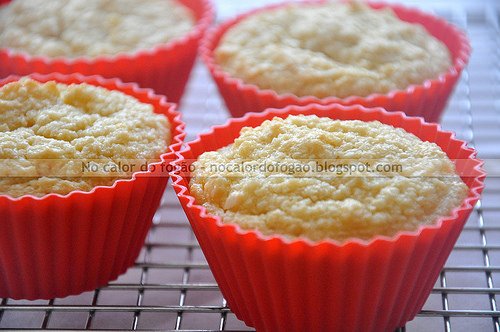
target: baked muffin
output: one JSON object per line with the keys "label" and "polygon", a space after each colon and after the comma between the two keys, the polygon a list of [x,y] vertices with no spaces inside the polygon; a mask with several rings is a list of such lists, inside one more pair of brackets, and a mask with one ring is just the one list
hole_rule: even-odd
{"label": "baked muffin", "polygon": [[173,104],[166,102],[166,98],[134,84],[126,84],[116,79],[105,79],[99,76],[63,75],[54,73],[50,75],[31,74],[29,78],[12,76],[0,82],[0,234],[0,297],[18,299],[50,299],[78,294],[108,284],[133,265],[141,249],[168,182],[167,164],[176,158],[175,154],[182,146],[185,126]]}
{"label": "baked muffin", "polygon": [[8,48],[14,51],[27,53],[31,55],[42,55],[50,57],[56,57],[61,56],[69,58],[81,56],[95,57],[102,55],[112,55],[123,52],[131,53],[139,50],[149,49],[160,44],[166,43],[187,33],[195,24],[193,13],[176,0],[147,0],[143,1],[127,0],[53,0],[48,2],[41,0],[16,0],[0,8],[0,47]]}
{"label": "baked muffin", "polygon": [[367,96],[373,93],[386,93],[392,90],[407,88],[410,84],[420,84],[428,79],[436,78],[451,66],[450,54],[445,45],[427,32],[422,26],[401,21],[390,9],[376,10],[357,2],[351,2],[346,4],[330,3],[305,6],[298,4],[294,4],[252,15],[232,27],[225,33],[215,51],[215,59],[222,69],[234,77],[242,79],[245,83],[254,84],[263,89],[270,89],[280,94],[291,93],[297,96],[314,96],[320,98],[334,96],[342,99],[351,96]]}
{"label": "baked muffin", "polygon": [[448,99],[470,55],[470,44],[465,34],[456,27],[439,17],[397,4],[346,2],[307,1],[293,3],[289,2],[265,7],[244,13],[221,24],[204,38],[200,48],[201,57],[207,66],[231,114],[237,118],[249,112],[261,112],[268,108],[281,108],[291,105],[326,104],[361,105],[368,107],[382,107],[389,111],[404,111],[407,115],[424,117],[428,122],[437,122],[445,108]]}
{"label": "baked muffin", "polygon": [[59,84],[53,81],[45,83],[26,78],[4,85],[0,90],[0,194],[15,197],[26,195],[43,196],[50,193],[55,193],[63,195],[75,190],[89,191],[98,186],[112,185],[117,179],[130,178],[132,173],[147,170],[146,164],[159,161],[161,154],[165,153],[170,142],[170,123],[164,115],[153,113],[153,105],[141,103],[133,97],[117,91],[113,91],[87,84]]}
{"label": "baked muffin", "polygon": [[[395,112],[352,106],[311,104],[306,106],[290,106],[284,109],[270,109],[215,126],[178,152],[176,172],[172,174],[173,186],[224,297],[237,317],[258,331],[393,331],[415,317],[425,302],[483,188],[484,172],[474,150],[433,124]],[[359,166],[350,173],[342,168],[314,172],[305,168],[306,164],[323,165],[369,163],[376,170],[376,165],[384,165],[378,173],[362,172]],[[402,165],[392,171],[386,165]],[[457,161],[455,170],[450,160]]]}
{"label": "baked muffin", "polygon": [[267,235],[280,234],[290,238],[303,237],[317,242],[328,238],[341,241],[351,238],[370,239],[377,235],[393,236],[400,231],[413,231],[422,225],[430,225],[440,217],[449,215],[452,209],[458,207],[467,194],[468,188],[456,173],[454,165],[436,144],[422,141],[412,134],[379,122],[347,121],[300,115],[266,121],[256,128],[244,127],[239,137],[230,145],[219,150],[202,154],[193,165],[194,170],[190,185],[191,194],[212,214],[220,216],[224,222],[238,224],[244,229],[258,230]]}
{"label": "baked muffin", "polygon": [[156,93],[166,95],[170,102],[178,103],[182,96],[197,54],[198,44],[214,17],[214,13],[210,0],[146,0],[142,1],[126,0],[56,0],[47,2],[42,0],[22,0],[0,1],[0,78],[12,75],[24,76],[33,73],[50,74],[54,72],[65,74],[79,73],[86,76],[97,75],[109,78],[119,78],[125,82],[134,82],[145,88],[153,88]]}

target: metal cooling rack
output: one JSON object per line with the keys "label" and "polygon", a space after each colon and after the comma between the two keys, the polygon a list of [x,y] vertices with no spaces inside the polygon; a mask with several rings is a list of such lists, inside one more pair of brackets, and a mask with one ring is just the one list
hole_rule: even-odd
{"label": "metal cooling rack", "polygon": [[[486,181],[486,188],[482,199],[477,205],[421,313],[401,331],[500,331],[500,210],[500,172],[498,168],[500,157],[500,6],[491,2],[460,2],[456,3],[434,3],[423,8],[432,10],[468,31],[474,50],[468,69],[464,72],[443,120],[443,128],[455,131],[460,138],[468,141],[478,149],[480,157],[486,160],[491,175]],[[20,329],[29,330],[52,329],[79,330],[200,330],[216,331],[229,330],[252,330],[237,319],[226,305],[172,189],[168,187],[144,247],[135,265],[116,281],[98,290],[71,297],[46,301],[19,301],[0,298],[0,329]],[[198,64],[195,69],[182,105],[185,120],[188,124],[188,140],[211,125],[222,123],[228,116],[215,88],[203,66]],[[249,4],[227,0],[217,2],[219,17],[225,18],[250,7],[261,5],[267,1],[253,1]],[[411,4],[422,6],[422,2]]]}

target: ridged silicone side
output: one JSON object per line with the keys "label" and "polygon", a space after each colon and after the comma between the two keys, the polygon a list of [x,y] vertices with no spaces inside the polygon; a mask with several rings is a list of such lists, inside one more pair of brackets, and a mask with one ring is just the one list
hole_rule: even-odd
{"label": "ridged silicone side", "polygon": [[[168,176],[159,166],[173,160],[185,137],[184,124],[174,104],[167,103],[165,97],[153,94],[152,90],[139,88],[136,84],[124,83],[116,79],[104,79],[98,76],[86,77],[76,74],[68,76],[58,74],[44,75],[33,74],[32,78],[43,82],[51,80],[69,84],[83,82],[132,95],[143,102],[153,104],[156,113],[164,114],[171,123],[172,140],[167,152],[162,157],[164,161],[156,163],[157,167],[151,171],[134,173],[132,179],[116,181],[112,186],[99,186],[88,192],[75,191],[66,195],[50,194],[40,198],[28,195],[16,198],[0,194],[0,297],[19,299],[46,299],[76,294],[102,286],[115,279],[133,264],[139,253],[168,180]],[[0,82],[0,86],[20,78],[11,76]]]}
{"label": "ridged silicone side", "polygon": [[[62,57],[52,58],[41,56],[31,56],[27,54],[0,48],[0,78],[10,75],[24,75],[35,73],[49,74],[53,72],[57,72],[65,74],[78,73],[85,75],[98,75],[110,78],[118,78],[125,82],[134,82],[145,88],[151,88],[158,94],[166,95],[169,101],[179,103],[182,96],[197,54],[197,49],[201,38],[214,19],[214,10],[210,0],[178,0],[184,5],[191,9],[196,19],[196,25],[185,35],[165,44],[160,45],[149,50],[141,50],[134,53],[123,53],[113,56],[101,56],[93,58],[81,57],[71,59]],[[0,4],[10,2],[10,0],[0,0]]]}
{"label": "ridged silicone side", "polygon": [[284,117],[290,114],[310,114],[344,120],[355,119],[366,121],[375,120],[402,128],[424,140],[435,142],[453,159],[467,160],[456,167],[470,190],[467,199],[448,217],[440,218],[434,225],[424,226],[413,232],[402,232],[391,238],[378,236],[369,241],[353,239],[340,243],[330,240],[313,243],[307,240],[288,240],[280,236],[264,236],[260,232],[244,230],[234,224],[223,224],[218,217],[207,214],[205,208],[197,204],[189,192],[188,177],[177,170],[172,176],[174,188],[224,296],[239,319],[261,331],[390,331],[412,319],[421,309],[435,282],[482,190],[485,174],[482,169],[482,161],[475,158],[476,152],[454,137],[452,133],[441,130],[438,125],[423,122],[421,118],[409,117],[400,112],[387,112],[380,108],[368,109],[361,106],[321,105],[312,104],[307,106],[291,106],[280,110],[272,109],[259,113],[249,113],[245,117],[231,120],[224,125],[213,127],[211,131],[201,135],[178,154],[179,158],[174,162],[177,166],[186,165],[206,151],[212,151],[232,143],[243,126],[255,126],[275,116]]}
{"label": "ridged silicone side", "polygon": [[[358,104],[367,107],[382,107],[390,111],[402,111],[411,116],[422,116],[427,122],[438,122],[445,108],[448,99],[463,69],[467,64],[471,50],[470,44],[465,34],[456,27],[442,19],[415,9],[402,6],[397,4],[369,3],[372,8],[391,8],[401,20],[423,25],[427,31],[445,44],[449,50],[452,57],[452,65],[447,72],[443,73],[436,79],[427,80],[419,85],[412,85],[404,90],[396,90],[386,94],[373,94],[366,97],[352,96],[344,99],[340,99],[333,96],[322,99],[312,96],[300,97],[290,94],[279,94],[272,90],[261,89],[255,85],[246,83],[239,79],[232,77],[215,62],[214,51],[225,32],[248,16],[288,5],[290,1],[282,4],[265,7],[243,14],[220,25],[210,30],[202,41],[200,47],[201,56],[216,83],[230,113],[235,117],[239,117],[249,112],[259,112],[269,108],[281,108],[290,105],[306,105],[311,103],[324,104],[338,103],[345,105],[353,105]],[[309,1],[302,5],[314,5],[325,1]]]}

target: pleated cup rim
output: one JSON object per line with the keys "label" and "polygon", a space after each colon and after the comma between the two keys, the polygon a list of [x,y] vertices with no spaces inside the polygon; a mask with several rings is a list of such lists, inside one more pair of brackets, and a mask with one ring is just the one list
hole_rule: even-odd
{"label": "pleated cup rim", "polygon": [[[168,146],[168,151],[162,154],[158,158],[159,161],[148,164],[155,168],[163,164],[176,158],[175,152],[180,149],[184,141],[186,135],[185,128],[185,124],[182,120],[181,113],[176,110],[176,104],[168,102],[165,96],[155,94],[153,90],[148,88],[141,88],[135,83],[125,83],[117,78],[104,78],[98,75],[85,76],[78,73],[66,75],[66,74],[55,73],[44,75],[35,73],[25,76],[12,75],[0,80],[0,88],[6,84],[17,81],[23,77],[27,77],[43,83],[50,81],[54,81],[65,84],[80,83],[84,83],[89,84],[107,89],[111,86],[115,90],[133,97],[136,95],[142,95],[152,102],[158,103],[161,107],[165,107],[169,109],[165,115],[171,126],[171,140]],[[14,204],[29,200],[39,201],[50,200],[78,199],[101,192],[117,190],[137,180],[138,177],[152,175],[152,170],[133,172],[130,178],[117,180],[110,185],[106,186],[96,186],[89,191],[75,190],[63,195],[56,193],[50,193],[40,197],[29,194],[18,197],[13,197],[4,194],[0,194],[0,201],[7,201]],[[124,91],[131,90],[135,94],[129,94]]]}
{"label": "pleated cup rim", "polygon": [[[420,117],[410,117],[401,112],[389,112],[380,107],[369,108],[359,105],[346,106],[338,104],[321,105],[316,103],[303,106],[291,105],[281,109],[268,109],[262,112],[251,112],[240,118],[231,118],[225,124],[214,126],[206,133],[199,134],[195,140],[187,143],[185,148],[174,153],[178,156],[172,163],[174,170],[171,174],[172,184],[182,204],[188,209],[198,215],[207,222],[215,223],[221,231],[228,231],[248,240],[254,240],[266,242],[274,241],[285,246],[301,246],[310,248],[317,247],[345,248],[355,246],[368,248],[383,243],[387,244],[402,241],[409,237],[418,237],[425,233],[429,233],[439,230],[443,224],[456,221],[461,213],[472,210],[475,204],[479,198],[484,187],[484,179],[486,175],[483,169],[484,162],[476,157],[477,151],[467,146],[466,142],[456,138],[452,132],[442,130],[439,124],[426,122]],[[203,144],[203,141],[212,137],[218,132],[222,132],[229,127],[242,127],[250,120],[260,119],[259,124],[276,116],[284,118],[289,115],[303,114],[308,115],[328,116],[331,111],[337,111],[345,113],[351,113],[351,120],[359,119],[361,115],[371,114],[374,118],[366,121],[378,121],[385,123],[392,118],[407,122],[413,121],[418,124],[419,128],[430,127],[438,133],[445,134],[450,142],[456,142],[461,143],[460,150],[467,153],[467,159],[473,164],[474,180],[469,188],[469,193],[460,206],[453,209],[450,215],[438,218],[435,223],[428,225],[420,225],[415,231],[401,231],[392,236],[378,235],[368,240],[356,238],[351,238],[341,241],[330,239],[315,241],[305,238],[295,238],[291,239],[279,234],[266,235],[258,230],[247,230],[234,223],[223,223],[221,217],[207,213],[206,208],[198,204],[184,183],[189,180],[179,172],[182,162],[187,159],[193,145]]]}
{"label": "pleated cup rim", "polygon": [[[53,57],[41,55],[32,55],[26,52],[13,50],[8,48],[0,48],[0,56],[4,55],[11,59],[14,59],[25,64],[32,63],[40,63],[46,65],[67,67],[81,64],[94,66],[98,66],[102,64],[106,65],[110,65],[117,62],[134,60],[145,57],[150,57],[160,53],[170,52],[189,43],[190,41],[201,37],[211,24],[215,15],[215,10],[211,0],[198,0],[203,7],[203,14],[195,23],[188,32],[165,43],[162,43],[146,49],[140,49],[130,52],[122,52],[111,55],[101,55],[93,57],[89,56],[65,57],[63,56]],[[185,7],[188,7],[182,3],[182,0],[179,0],[180,4]],[[6,3],[0,5],[0,6],[8,4]]]}
{"label": "pleated cup rim", "polygon": [[460,40],[460,46],[456,56],[450,53],[452,57],[452,64],[447,71],[442,73],[436,78],[426,80],[420,84],[413,84],[404,89],[396,89],[386,93],[373,93],[367,96],[358,96],[354,95],[344,98],[332,96],[321,98],[314,96],[300,96],[290,93],[279,93],[271,89],[263,89],[254,84],[244,82],[242,79],[232,76],[221,67],[215,60],[214,52],[222,37],[229,29],[248,17],[252,15],[285,7],[293,4],[305,6],[318,5],[328,2],[327,0],[306,0],[301,2],[288,1],[255,9],[239,15],[220,24],[210,29],[202,40],[200,46],[200,56],[214,78],[220,79],[225,85],[234,86],[242,92],[251,92],[262,98],[270,98],[280,101],[286,100],[293,104],[302,105],[313,103],[328,104],[334,103],[349,104],[369,104],[381,99],[386,100],[392,100],[398,98],[406,98],[410,95],[424,91],[432,92],[439,86],[443,85],[448,81],[458,76],[468,62],[471,52],[471,45],[465,34],[456,26],[439,17],[424,12],[418,9],[390,3],[369,1],[365,2],[374,9],[391,8],[398,16],[398,13],[412,14],[417,20],[440,25],[442,29],[446,29]]}

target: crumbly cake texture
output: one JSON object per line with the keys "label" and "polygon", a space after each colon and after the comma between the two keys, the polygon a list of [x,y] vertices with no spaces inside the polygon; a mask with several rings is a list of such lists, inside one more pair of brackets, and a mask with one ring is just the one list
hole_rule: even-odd
{"label": "crumbly cake texture", "polygon": [[132,173],[141,170],[140,166],[158,160],[160,155],[165,152],[170,141],[170,125],[167,118],[163,115],[153,113],[153,107],[125,94],[86,84],[65,85],[54,82],[40,83],[31,79],[26,78],[8,84],[0,88],[0,193],[16,197],[29,194],[39,196],[51,193],[65,194],[76,190],[89,191],[99,185],[111,185],[119,178],[130,178]]}
{"label": "crumbly cake texture", "polygon": [[[401,231],[414,231],[421,225],[433,224],[440,216],[448,216],[454,208],[459,206],[468,193],[468,188],[456,174],[454,165],[436,144],[423,141],[404,130],[377,122],[347,121],[301,115],[268,120],[255,128],[244,127],[233,144],[216,151],[202,153],[194,164],[195,168],[190,181],[190,192],[210,213],[220,216],[224,222],[238,224],[244,229],[258,230],[267,235],[279,234],[291,238],[301,237],[316,241],[329,238],[340,241],[350,238],[370,239],[377,235],[392,236]],[[313,170],[315,164],[342,165],[368,162],[375,173],[369,173],[359,168],[350,174],[345,170],[341,174],[334,171],[309,171],[304,168],[273,169],[265,165],[304,165],[312,163]],[[376,165],[402,165],[400,169],[377,171]],[[247,168],[234,168],[246,164]]]}
{"label": "crumbly cake texture", "polygon": [[138,50],[149,49],[160,44],[166,43],[187,33],[194,26],[195,18],[189,9],[175,0],[53,0],[49,1],[41,0],[15,0],[8,4],[0,7],[0,48],[6,48],[27,53],[31,55],[43,55],[51,57],[67,57],[112,55],[123,52],[130,53]]}
{"label": "crumbly cake texture", "polygon": [[300,96],[315,96],[319,98],[334,96],[341,98],[352,96],[367,96],[373,93],[387,93],[393,90],[404,89],[413,84],[422,84],[425,80],[436,78],[451,66],[451,62],[449,52],[445,45],[429,34],[422,26],[400,21],[391,9],[375,10],[361,3],[354,2],[346,4],[331,3],[318,5],[291,5],[251,15],[229,29],[223,36],[215,51],[215,61],[221,68],[232,76],[264,89],[271,89],[280,94],[291,93]]}

